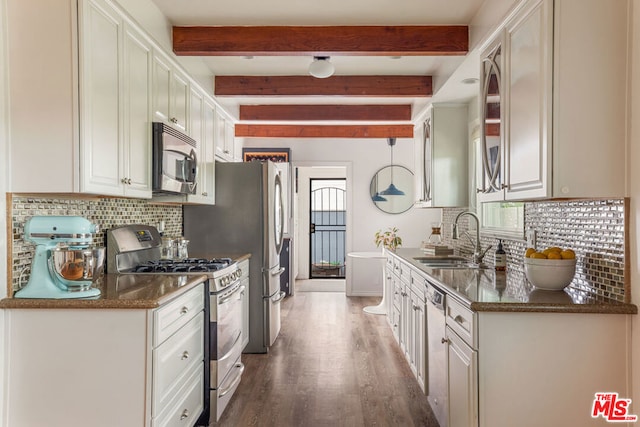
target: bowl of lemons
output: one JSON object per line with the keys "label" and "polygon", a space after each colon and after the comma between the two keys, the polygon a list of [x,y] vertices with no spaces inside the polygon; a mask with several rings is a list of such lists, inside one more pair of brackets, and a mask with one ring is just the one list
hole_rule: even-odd
{"label": "bowl of lemons", "polygon": [[527,278],[537,289],[552,290],[561,290],[568,286],[574,278],[576,266],[576,257],[575,252],[571,249],[556,247],[550,247],[538,252],[532,248],[528,248],[525,253],[524,264],[524,270]]}

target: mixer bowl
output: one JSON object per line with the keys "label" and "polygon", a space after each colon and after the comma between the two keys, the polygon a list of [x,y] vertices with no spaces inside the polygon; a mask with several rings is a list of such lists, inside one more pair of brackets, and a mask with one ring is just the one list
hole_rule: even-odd
{"label": "mixer bowl", "polygon": [[98,279],[101,275],[103,270],[105,257],[105,247],[98,247],[79,249],[63,247],[59,247],[51,250],[51,256],[49,260],[49,267],[53,274],[57,280],[58,284],[63,290],[74,291],[79,291],[88,289],[94,281]]}

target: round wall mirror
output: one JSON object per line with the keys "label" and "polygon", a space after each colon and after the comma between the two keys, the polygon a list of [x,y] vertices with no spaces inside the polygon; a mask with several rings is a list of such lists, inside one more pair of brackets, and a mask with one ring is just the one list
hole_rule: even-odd
{"label": "round wall mirror", "polygon": [[402,166],[394,165],[381,168],[373,177],[370,186],[370,195],[373,202],[379,209],[387,213],[394,214],[403,213],[412,207],[414,203],[414,180],[413,173],[408,169]]}

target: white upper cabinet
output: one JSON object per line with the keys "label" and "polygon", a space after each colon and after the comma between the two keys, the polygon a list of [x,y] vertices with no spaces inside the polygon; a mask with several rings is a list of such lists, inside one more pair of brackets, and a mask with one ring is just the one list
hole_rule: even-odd
{"label": "white upper cabinet", "polygon": [[[201,203],[213,203],[213,168],[214,144],[217,137],[213,115],[215,103],[147,33],[112,0],[84,0],[59,2],[7,0],[7,19],[11,22],[30,22],[30,26],[12,25],[7,28],[10,103],[9,107],[10,155],[9,191],[25,193],[76,193],[143,198],[152,198],[152,121],[165,122],[185,134],[197,133],[203,163],[200,168],[203,173],[199,196]],[[202,106],[191,105],[193,93],[198,94]],[[180,196],[173,201],[182,202],[186,197]],[[205,99],[210,104],[208,112],[204,106]],[[220,141],[225,141],[225,126]],[[192,118],[189,109],[195,110]],[[41,73],[46,69],[46,79]]]}
{"label": "white upper cabinet", "polygon": [[189,112],[189,124],[190,136],[197,142],[197,179],[196,194],[187,196],[187,202],[191,203],[208,204],[214,204],[214,164],[213,160],[214,154],[214,121],[215,107],[202,93],[195,89],[191,89]]}
{"label": "white upper cabinet", "polygon": [[459,207],[468,205],[469,181],[468,146],[468,116],[466,104],[434,104],[431,109],[429,116],[425,122],[422,131],[422,139],[419,143],[416,168],[420,175],[416,188],[418,189],[416,206],[423,207]]}
{"label": "white upper cabinet", "polygon": [[125,23],[124,32],[124,101],[123,112],[124,116],[123,167],[121,175],[126,180],[125,195],[144,198],[150,197],[152,185],[152,160],[151,94],[151,68],[152,50],[150,46],[137,30]]}
{"label": "white upper cabinet", "polygon": [[146,198],[151,198],[151,145],[150,108],[150,70],[151,48],[140,33],[124,22],[121,16],[106,2],[99,0],[91,0],[80,3],[81,16],[80,25],[80,151],[81,155],[80,172],[80,192]]}
{"label": "white upper cabinet", "polygon": [[189,104],[189,84],[187,78],[173,64],[166,55],[155,49],[153,59],[153,101],[154,121],[163,122],[173,127],[182,132],[187,132],[187,108]]}
{"label": "white upper cabinet", "polygon": [[625,176],[626,108],[627,79],[618,77],[628,75],[628,1],[586,0],[530,0],[524,2],[510,15],[497,35],[485,45],[481,54],[481,116],[484,120],[481,164],[484,173],[477,192],[480,201],[519,200],[562,197],[624,197],[626,193]]}
{"label": "white upper cabinet", "polygon": [[122,20],[117,13],[101,2],[90,0],[79,4],[81,12],[79,37],[80,47],[80,84],[81,108],[80,115],[81,191],[110,194],[119,193],[121,185],[120,171],[123,155],[121,147],[123,132],[123,118],[120,107],[121,96],[123,89],[121,82],[123,53],[122,46]]}
{"label": "white upper cabinet", "polygon": [[228,162],[241,161],[241,149],[236,149],[236,143],[234,123],[219,111],[216,112],[216,129],[215,154],[219,160]]}

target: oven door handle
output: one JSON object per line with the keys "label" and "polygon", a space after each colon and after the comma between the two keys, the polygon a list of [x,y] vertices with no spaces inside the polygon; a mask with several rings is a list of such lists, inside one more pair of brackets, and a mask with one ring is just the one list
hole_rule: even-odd
{"label": "oven door handle", "polygon": [[239,371],[237,375],[228,387],[221,389],[219,393],[218,398],[222,398],[223,397],[231,391],[239,382],[244,371],[245,367],[243,363],[240,362],[236,364],[235,363],[234,368],[238,368]]}
{"label": "oven door handle", "polygon": [[223,305],[230,301],[234,296],[236,294],[239,292],[243,292],[245,290],[245,286],[243,285],[241,285],[229,295],[219,300],[218,305]]}

